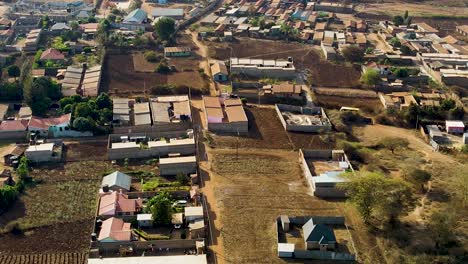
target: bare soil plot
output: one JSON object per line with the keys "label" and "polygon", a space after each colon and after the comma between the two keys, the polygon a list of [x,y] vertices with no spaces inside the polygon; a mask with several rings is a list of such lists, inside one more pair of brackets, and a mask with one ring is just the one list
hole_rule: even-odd
{"label": "bare soil plot", "polygon": [[355,107],[359,108],[363,110],[371,110],[375,112],[383,109],[380,101],[376,98],[364,98],[346,97],[316,94],[315,93],[315,97],[318,104],[319,105],[325,108],[332,109],[338,109],[344,106],[351,107]]}
{"label": "bare soil plot", "polygon": [[284,150],[266,151],[251,151],[243,150],[237,157],[234,150],[212,150],[212,172],[210,176],[215,183],[214,191],[222,212],[221,219],[221,234],[223,241],[225,253],[222,257],[226,263],[286,263],[283,259],[277,258],[275,220],[280,214],[295,215],[339,215],[336,204],[317,199],[307,194],[308,188],[302,176],[298,161],[298,153]]}
{"label": "bare soil plot", "polygon": [[310,72],[312,84],[317,86],[340,87],[350,87],[359,85],[360,72],[358,69],[343,64],[333,64],[323,59],[317,49],[310,45],[280,41],[261,40],[245,38],[242,38],[230,44],[224,43],[217,43],[205,42],[209,47],[210,56],[215,59],[224,60],[228,60],[231,55],[234,57],[244,57],[270,59],[286,59],[293,56],[295,67],[300,70],[306,70]]}
{"label": "bare soil plot", "polygon": [[425,1],[414,1],[392,0],[391,1],[367,3],[361,4],[357,6],[356,11],[374,14],[380,14],[393,16],[394,15],[402,15],[407,9],[412,16],[467,16],[468,8],[466,1],[459,0]]}
{"label": "bare soil plot", "polygon": [[157,65],[159,64],[155,63],[154,63],[147,61],[143,52],[132,53],[133,65],[136,72],[154,73]]}
{"label": "bare soil plot", "polygon": [[249,121],[249,135],[240,137],[234,136],[225,136],[213,135],[214,142],[214,146],[218,147],[237,148],[265,148],[292,149],[293,147],[290,142],[288,136],[276,114],[275,110],[272,108],[254,107],[244,107]]}
{"label": "bare soil plot", "polygon": [[202,77],[198,71],[184,71],[182,72],[178,72],[167,75],[167,84],[168,84],[176,86],[188,86],[192,88],[193,89],[204,91],[204,90],[208,90],[209,85],[207,80],[203,78]]}
{"label": "bare soil plot", "polygon": [[91,143],[93,144],[88,143],[84,144],[85,143],[67,143],[65,147],[65,159],[67,162],[74,161],[103,161],[107,160],[107,143]]}
{"label": "bare soil plot", "polygon": [[110,95],[122,96],[139,95],[144,94],[146,85],[146,93],[150,92],[151,87],[158,85],[167,84],[167,75],[156,73],[145,73],[135,72],[133,64],[132,54],[127,54],[115,55],[109,54],[106,59],[104,70],[103,69],[102,91],[107,91]]}

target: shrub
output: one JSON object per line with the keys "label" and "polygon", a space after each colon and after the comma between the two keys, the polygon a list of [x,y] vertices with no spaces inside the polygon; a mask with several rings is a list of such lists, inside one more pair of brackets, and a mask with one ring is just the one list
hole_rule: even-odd
{"label": "shrub", "polygon": [[171,70],[169,66],[167,64],[163,63],[159,63],[157,67],[156,68],[156,72],[160,73],[165,74],[169,73]]}
{"label": "shrub", "polygon": [[148,51],[144,53],[144,55],[145,59],[149,62],[151,62],[155,63],[160,61],[161,60],[161,56],[156,54],[154,51]]}

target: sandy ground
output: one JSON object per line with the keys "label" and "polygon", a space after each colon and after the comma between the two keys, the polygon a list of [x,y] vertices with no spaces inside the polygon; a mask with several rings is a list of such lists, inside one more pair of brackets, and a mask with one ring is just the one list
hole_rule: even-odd
{"label": "sandy ground", "polygon": [[394,137],[403,138],[407,139],[410,143],[409,147],[414,149],[424,154],[426,159],[434,162],[438,162],[448,164],[454,164],[459,163],[451,157],[438,152],[433,151],[432,147],[428,144],[419,136],[419,132],[415,130],[411,130],[389,126],[379,125],[372,125],[370,126],[366,126],[362,128],[355,128],[353,131],[361,141],[372,144],[376,143],[380,140],[385,137]]}
{"label": "sandy ground", "polygon": [[391,46],[384,41],[375,33],[370,33],[372,34],[368,34],[368,39],[371,43],[375,45],[377,49],[379,49],[384,52],[394,52]]}
{"label": "sandy ground", "polygon": [[443,1],[438,1],[433,3],[429,2],[423,3],[404,3],[400,0],[389,0],[384,3],[360,4],[357,6],[356,11],[361,12],[383,15],[403,15],[407,9],[412,16],[432,16],[436,15],[453,16],[468,16],[468,8],[461,6],[452,6],[444,5]]}
{"label": "sandy ground", "polygon": [[218,94],[216,89],[215,84],[211,76],[211,71],[209,63],[209,58],[208,47],[198,40],[196,32],[191,32],[188,28],[185,32],[185,33],[191,36],[194,43],[198,48],[196,51],[197,54],[204,58],[204,59],[200,60],[200,68],[204,69],[205,73],[209,75],[210,77],[210,94],[212,95],[216,95]]}

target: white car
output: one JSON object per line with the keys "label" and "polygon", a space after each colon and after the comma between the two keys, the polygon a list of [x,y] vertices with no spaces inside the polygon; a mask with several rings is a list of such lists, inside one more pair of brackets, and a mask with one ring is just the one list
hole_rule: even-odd
{"label": "white car", "polygon": [[173,203],[173,207],[178,207],[176,206],[182,207],[186,207],[187,205],[187,201],[185,200],[178,200]]}

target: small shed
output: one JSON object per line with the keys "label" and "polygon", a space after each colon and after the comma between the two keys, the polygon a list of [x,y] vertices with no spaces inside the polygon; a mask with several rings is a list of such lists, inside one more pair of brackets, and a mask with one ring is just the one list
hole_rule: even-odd
{"label": "small shed", "polygon": [[293,255],[295,248],[295,244],[289,243],[278,243],[278,257],[291,258],[293,257]]}
{"label": "small shed", "polygon": [[138,214],[137,217],[137,221],[139,226],[142,227],[151,227],[153,224],[152,214]]}
{"label": "small shed", "polygon": [[461,134],[464,132],[465,126],[463,122],[464,121],[456,120],[447,120],[446,123],[446,129],[447,133],[460,134]]}
{"label": "small shed", "polygon": [[286,215],[282,215],[280,216],[281,222],[281,224],[284,232],[288,232],[290,228],[290,220],[288,216]]}
{"label": "small shed", "polygon": [[304,236],[305,248],[309,250],[317,249],[325,251],[328,249],[334,249],[337,243],[335,235],[333,229],[323,224],[315,224],[312,218],[302,226]]}
{"label": "small shed", "polygon": [[198,206],[196,207],[185,207],[185,211],[184,213],[186,221],[189,222],[205,218],[204,217],[203,208],[202,206]]}

